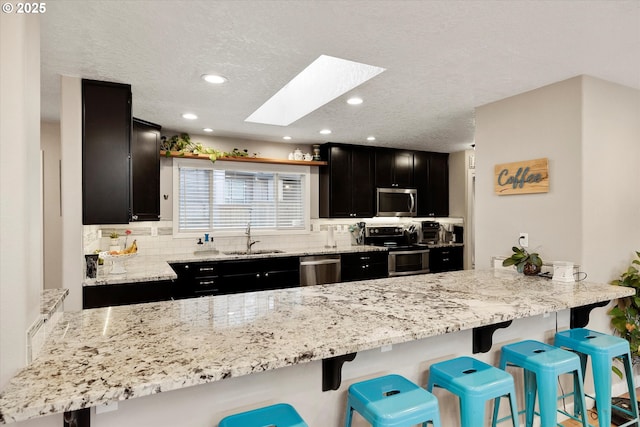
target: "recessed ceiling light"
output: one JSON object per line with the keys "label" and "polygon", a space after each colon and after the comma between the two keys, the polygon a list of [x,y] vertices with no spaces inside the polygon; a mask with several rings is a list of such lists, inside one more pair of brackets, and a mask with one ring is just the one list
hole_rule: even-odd
{"label": "recessed ceiling light", "polygon": [[244,121],[272,125],[287,126],[367,81],[384,71],[384,68],[369,65],[325,55],[321,55],[296,76],[247,118]]}
{"label": "recessed ceiling light", "polygon": [[363,103],[363,102],[362,98],[356,97],[352,97],[347,100],[347,103],[351,105],[359,105]]}
{"label": "recessed ceiling light", "polygon": [[290,140],[293,138],[290,136],[283,136],[283,139],[286,140]]}
{"label": "recessed ceiling light", "polygon": [[325,135],[331,134],[332,132],[332,131],[328,129],[324,129],[319,132],[319,133]]}
{"label": "recessed ceiling light", "polygon": [[228,79],[223,76],[212,74],[205,74],[201,76],[203,80],[207,81],[208,83],[217,84],[222,84],[228,81]]}
{"label": "recessed ceiling light", "polygon": [[366,138],[368,139],[366,140],[370,141],[374,141],[377,139],[373,136],[370,136]]}
{"label": "recessed ceiling light", "polygon": [[192,113],[185,113],[181,115],[184,119],[191,120],[195,120],[199,117],[198,116]]}
{"label": "recessed ceiling light", "polygon": [[213,129],[211,128],[204,128],[203,131],[208,132],[213,132]]}

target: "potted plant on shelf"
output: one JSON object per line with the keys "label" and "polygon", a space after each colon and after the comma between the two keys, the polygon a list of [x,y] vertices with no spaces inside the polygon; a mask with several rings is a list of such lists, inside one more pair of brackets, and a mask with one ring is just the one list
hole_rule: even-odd
{"label": "potted plant on shelf", "polygon": [[524,248],[515,246],[511,248],[514,253],[503,261],[502,266],[510,266],[515,265],[518,272],[527,275],[537,275],[540,271],[543,262],[538,253],[530,253]]}
{"label": "potted plant on shelf", "polygon": [[116,232],[112,232],[110,235],[110,250],[118,250],[119,248],[119,234]]}
{"label": "potted plant on shelf", "polygon": [[[617,305],[610,310],[611,322],[617,333],[628,341],[630,345],[630,350],[634,363],[637,363],[640,359],[640,273],[638,269],[635,265],[640,265],[640,252],[636,251],[636,257],[626,271],[621,274],[618,279],[612,281],[611,285],[624,286],[634,288],[636,292],[636,295],[619,299]],[[621,373],[615,372],[620,375]]]}

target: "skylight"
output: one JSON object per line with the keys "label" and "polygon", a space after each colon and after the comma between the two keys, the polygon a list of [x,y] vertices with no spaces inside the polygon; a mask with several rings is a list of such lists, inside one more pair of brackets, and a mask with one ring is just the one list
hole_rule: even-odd
{"label": "skylight", "polygon": [[292,123],[372,78],[386,70],[378,67],[324,55],[321,55],[247,118],[245,121],[249,122],[283,126],[287,126]]}

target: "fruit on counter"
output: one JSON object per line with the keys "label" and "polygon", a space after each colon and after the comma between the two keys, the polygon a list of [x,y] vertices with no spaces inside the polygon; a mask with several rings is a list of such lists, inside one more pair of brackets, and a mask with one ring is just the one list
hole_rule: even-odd
{"label": "fruit on counter", "polygon": [[121,255],[137,253],[138,248],[137,247],[137,243],[135,239],[132,244],[128,247],[126,249],[120,250],[113,250],[108,252],[109,255]]}
{"label": "fruit on counter", "polygon": [[125,254],[137,253],[137,243],[135,239],[130,246],[123,250]]}

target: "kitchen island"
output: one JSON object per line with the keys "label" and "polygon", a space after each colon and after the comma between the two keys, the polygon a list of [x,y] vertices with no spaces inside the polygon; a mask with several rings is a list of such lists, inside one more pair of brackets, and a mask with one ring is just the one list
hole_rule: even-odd
{"label": "kitchen island", "polygon": [[[597,304],[633,294],[633,289],[593,283],[565,284],[500,270],[468,271],[422,275],[327,285],[96,309],[65,313],[39,357],[14,377],[0,395],[0,424],[8,423],[186,388],[268,371],[305,364],[378,348],[500,324],[505,327],[509,321]],[[256,399],[245,391],[238,400],[224,406],[228,410],[249,404]],[[207,416],[216,422],[223,416],[215,411]],[[209,397],[213,400],[226,398],[227,391],[218,396],[215,392]],[[320,378],[307,386],[320,388]]]}

